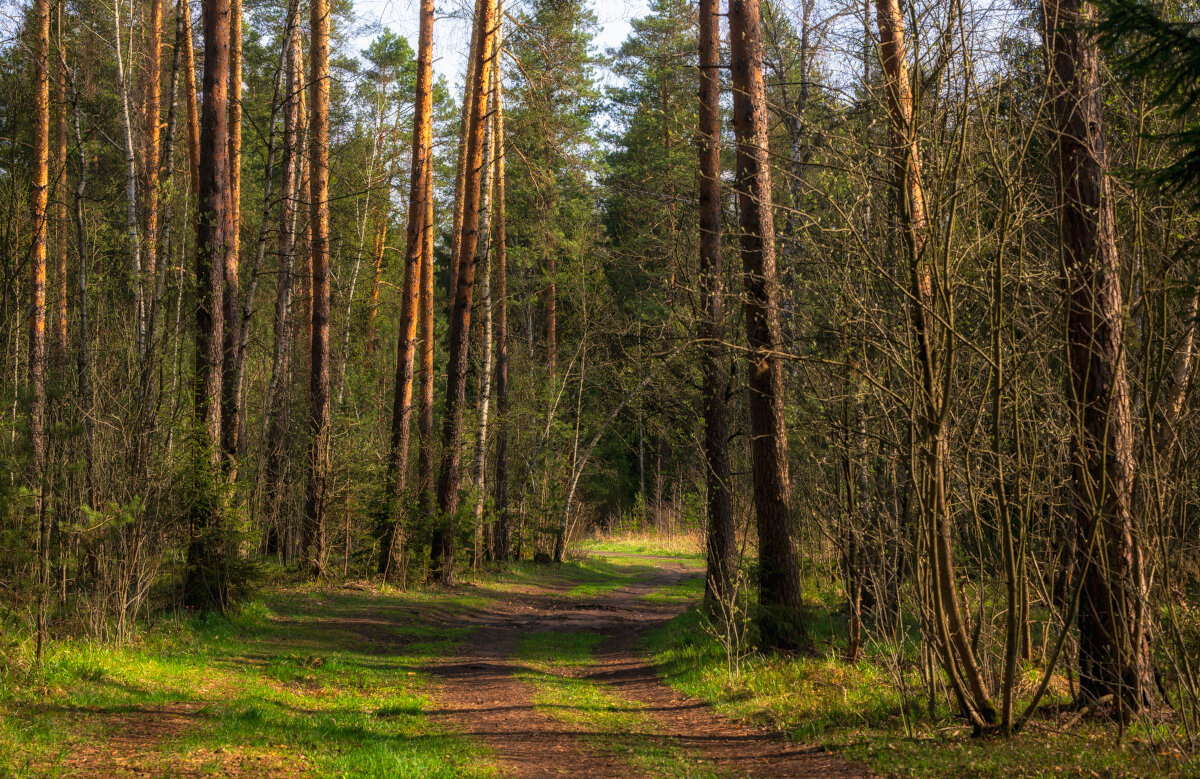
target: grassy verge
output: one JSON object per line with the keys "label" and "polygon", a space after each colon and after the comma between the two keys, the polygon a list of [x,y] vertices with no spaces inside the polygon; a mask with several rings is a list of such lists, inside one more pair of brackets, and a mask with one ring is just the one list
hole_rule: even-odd
{"label": "grassy verge", "polygon": [[526,668],[517,676],[535,686],[534,704],[554,717],[579,729],[580,733],[598,749],[621,755],[642,773],[659,777],[704,777],[715,775],[698,757],[661,736],[654,720],[639,704],[620,699],[602,685],[578,674],[592,663],[592,650],[602,637],[598,634],[583,632],[536,632],[525,637],[516,655]]}
{"label": "grassy verge", "polygon": [[815,742],[868,765],[884,775],[934,777],[1011,777],[1098,776],[1103,777],[1200,776],[1200,760],[1186,759],[1163,746],[1161,735],[1134,726],[1118,741],[1116,728],[1089,721],[1077,722],[1068,731],[1051,721],[1032,721],[1027,731],[1009,740],[971,737],[953,712],[938,707],[930,717],[926,699],[917,695],[913,670],[906,671],[910,695],[901,696],[896,676],[880,658],[852,663],[842,660],[834,636],[841,634],[844,615],[828,614],[812,623],[817,644],[828,650],[814,657],[751,657],[744,662],[740,676],[732,680],[726,670],[726,658],[716,639],[709,635],[697,610],[691,610],[651,636],[648,647],[660,666],[663,679],[684,693],[710,702],[722,713],[735,719],[773,727],[797,740]]}
{"label": "grassy verge", "polygon": [[704,560],[704,541],[703,534],[696,531],[686,531],[667,537],[656,533],[638,532],[616,533],[579,540],[573,547],[584,552],[592,551],[690,558]]}
{"label": "grassy verge", "polygon": [[[414,619],[427,596],[309,591],[280,592],[247,607],[236,618],[172,622],[147,632],[136,645],[121,649],[75,641],[56,643],[41,672],[0,678],[0,774],[45,776],[198,773],[296,776],[313,774],[351,777],[430,776],[479,776],[495,774],[481,745],[436,726],[426,715],[430,680],[421,669],[426,662],[449,653],[465,632]],[[470,609],[470,599],[440,596],[445,609]]]}

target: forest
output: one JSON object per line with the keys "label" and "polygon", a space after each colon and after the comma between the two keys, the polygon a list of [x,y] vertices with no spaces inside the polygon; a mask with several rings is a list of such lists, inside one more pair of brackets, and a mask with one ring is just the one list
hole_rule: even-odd
{"label": "forest", "polygon": [[9,0],[0,14],[0,776],[1200,776],[1200,459],[1188,453],[1200,434],[1200,8],[1182,0],[439,0]]}

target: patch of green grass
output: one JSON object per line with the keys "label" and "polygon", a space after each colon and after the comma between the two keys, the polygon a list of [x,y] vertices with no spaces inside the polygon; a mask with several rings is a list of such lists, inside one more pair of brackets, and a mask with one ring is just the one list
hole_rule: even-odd
{"label": "patch of green grass", "polygon": [[643,599],[652,602],[686,602],[698,600],[704,596],[705,583],[702,578],[691,578],[678,583],[660,588],[644,595]]}
{"label": "patch of green grass", "polygon": [[[483,745],[433,724],[426,714],[431,683],[422,666],[452,650],[470,631],[418,620],[417,599],[407,595],[303,590],[277,593],[227,619],[212,617],[167,624],[147,633],[134,645],[120,649],[75,640],[55,643],[41,672],[0,678],[0,774],[70,775],[86,768],[89,751],[99,750],[89,770],[103,770],[108,762],[151,773],[188,771],[307,774],[353,777],[430,776],[488,776],[497,773]],[[119,749],[106,746],[109,738],[120,735]]]}
{"label": "patch of green grass", "polygon": [[[828,649],[814,656],[750,656],[737,679],[729,678],[724,654],[716,640],[705,631],[699,611],[691,610],[648,637],[648,647],[659,664],[663,680],[688,695],[709,701],[723,714],[734,719],[772,727],[794,739],[818,743],[849,758],[863,761],[882,774],[930,777],[1022,777],[1077,776],[1134,777],[1161,775],[1200,775],[1200,760],[1180,758],[1155,745],[1164,741],[1134,726],[1118,744],[1116,728],[1085,720],[1064,733],[1034,719],[1026,731],[1006,741],[997,737],[974,738],[953,711],[939,705],[931,718],[912,669],[906,672],[908,695],[902,695],[881,656],[850,663],[841,659],[840,646],[829,631],[842,630],[844,615],[829,612],[813,615],[810,625],[816,646]],[[911,735],[905,730],[905,719],[910,723]]]}
{"label": "patch of green grass", "polygon": [[576,727],[599,749],[624,756],[644,774],[663,777],[705,777],[714,775],[698,756],[665,738],[658,732],[655,721],[640,704],[620,699],[604,686],[577,674],[593,663],[592,652],[603,636],[586,632],[537,632],[525,636],[515,656],[524,663],[526,670],[518,673],[518,677],[536,686],[535,705],[560,720]]}

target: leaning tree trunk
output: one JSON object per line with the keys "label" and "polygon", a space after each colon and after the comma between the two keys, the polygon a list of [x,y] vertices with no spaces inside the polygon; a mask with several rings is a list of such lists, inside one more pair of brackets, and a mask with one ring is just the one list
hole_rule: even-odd
{"label": "leaning tree trunk", "polygon": [[329,455],[330,370],[329,361],[329,325],[330,321],[328,163],[329,119],[329,6],[327,0],[311,0],[310,60],[309,175],[311,183],[310,211],[312,282],[311,334],[308,425],[309,443],[308,467],[302,547],[305,565],[313,576],[323,576],[325,568],[325,521]]}
{"label": "leaning tree trunk", "polygon": [[724,360],[723,286],[721,252],[722,228],[721,220],[720,99],[719,69],[720,61],[719,0],[701,0],[699,21],[700,74],[699,111],[700,286],[703,309],[700,325],[700,335],[703,342],[702,374],[705,428],[704,451],[707,467],[708,512],[706,598],[722,600],[728,595],[734,574],[736,543],[730,490],[731,468],[728,453],[728,415],[726,404],[729,380]]}
{"label": "leaning tree trunk", "polygon": [[737,139],[737,176],[741,229],[741,249],[746,296],[745,313],[747,334],[755,514],[759,541],[759,626],[763,644],[775,648],[801,648],[808,643],[803,617],[797,547],[791,519],[787,433],[784,415],[780,328],[768,140],[768,117],[762,67],[761,19],[758,0],[730,0],[731,65],[734,95],[734,120]]}
{"label": "leaning tree trunk", "polygon": [[1095,25],[1095,8],[1082,0],[1046,0],[1044,40],[1049,61],[1058,174],[1061,264],[1067,311],[1067,342],[1071,376],[1077,549],[1085,569],[1078,609],[1080,694],[1091,705],[1108,695],[1123,719],[1158,699],[1151,654],[1150,617],[1140,548],[1132,510],[1134,481],[1134,437],[1123,331],[1124,306],[1110,181],[1107,174],[1099,54],[1089,29]]}
{"label": "leaning tree trunk", "polygon": [[411,156],[409,207],[407,217],[405,262],[402,294],[387,485],[389,498],[386,516],[379,537],[380,546],[379,571],[386,575],[391,568],[397,547],[396,538],[401,519],[401,499],[406,485],[411,427],[414,369],[422,263],[425,251],[428,207],[426,201],[431,198],[432,144],[432,60],[434,13],[434,0],[421,0],[417,76],[414,101],[415,117]]}
{"label": "leaning tree trunk", "polygon": [[203,7],[205,49],[203,101],[200,134],[196,255],[196,363],[194,396],[196,437],[195,494],[193,501],[193,537],[189,546],[186,591],[190,604],[205,608],[223,608],[225,601],[220,558],[225,553],[220,532],[223,491],[219,486],[220,464],[224,266],[229,244],[228,95],[229,49],[229,0],[205,0]]}
{"label": "leaning tree trunk", "polygon": [[441,461],[437,486],[440,521],[432,551],[433,574],[442,582],[448,584],[453,582],[455,538],[455,516],[458,506],[468,349],[470,336],[470,317],[476,265],[484,125],[483,111],[489,82],[491,43],[496,14],[496,0],[477,0],[476,25],[480,31],[480,43],[477,49],[472,80],[467,84],[472,101],[471,117],[467,127],[466,166],[462,191],[463,217],[456,265],[458,269],[453,306],[449,324],[447,384],[443,422]]}
{"label": "leaning tree trunk", "polygon": [[977,726],[994,724],[998,716],[981,675],[959,601],[953,557],[947,462],[949,455],[949,436],[946,426],[948,398],[944,397],[942,374],[951,368],[938,352],[931,260],[926,248],[928,230],[912,95],[907,64],[903,20],[897,0],[877,0],[881,64],[886,82],[887,105],[892,133],[892,150],[903,243],[907,261],[912,326],[916,351],[916,370],[920,378],[916,443],[920,450],[920,473],[914,475],[925,496],[934,593],[932,600],[932,636],[934,645],[960,706]]}

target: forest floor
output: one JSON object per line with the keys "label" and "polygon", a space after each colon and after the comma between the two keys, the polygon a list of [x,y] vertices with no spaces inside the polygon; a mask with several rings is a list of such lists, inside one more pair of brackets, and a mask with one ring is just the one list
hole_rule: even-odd
{"label": "forest floor", "polygon": [[0,776],[346,776],[714,776],[815,777],[916,776],[1134,776],[1185,774],[1197,764],[1175,762],[1143,738],[1114,739],[1103,727],[1082,723],[1060,734],[1052,721],[1013,741],[971,739],[950,715],[922,721],[919,703],[899,697],[885,667],[838,658],[839,615],[813,621],[814,638],[829,651],[806,656],[745,659],[736,679],[730,679],[720,647],[693,608],[703,593],[703,559],[687,546],[598,542],[586,557],[556,567],[522,564],[448,588],[401,592],[353,582],[333,587],[278,587],[230,619],[165,619],[124,648],[74,641],[57,642],[41,672],[0,674]]}
{"label": "forest floor", "polygon": [[381,593],[367,584],[280,590],[232,619],[162,625],[120,651],[95,644],[65,643],[50,657],[36,687],[0,690],[0,775],[109,777],[114,776],[665,776],[870,777],[867,769],[823,750],[784,741],[765,728],[734,723],[664,684],[644,650],[645,638],[692,606],[702,592],[703,562],[696,558],[598,552],[586,560],[555,566],[525,565],[446,590]]}

